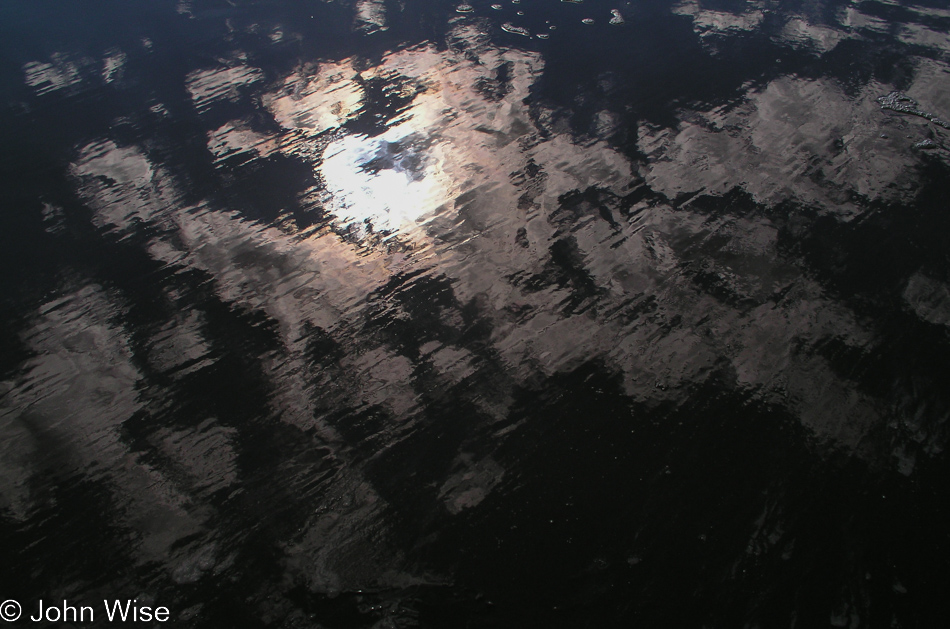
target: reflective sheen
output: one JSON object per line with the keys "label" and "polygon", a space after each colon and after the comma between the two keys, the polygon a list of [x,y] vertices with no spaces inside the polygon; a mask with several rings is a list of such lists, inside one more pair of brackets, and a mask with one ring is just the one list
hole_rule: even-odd
{"label": "reflective sheen", "polygon": [[0,380],[0,522],[6,543],[3,599],[88,604],[129,597],[151,608],[162,605],[180,627],[785,627],[939,627],[948,585],[947,419],[950,412],[950,162],[950,10],[933,3],[716,1],[446,3],[213,1],[114,3],[97,11],[71,1],[4,4],[0,11],[3,273]]}

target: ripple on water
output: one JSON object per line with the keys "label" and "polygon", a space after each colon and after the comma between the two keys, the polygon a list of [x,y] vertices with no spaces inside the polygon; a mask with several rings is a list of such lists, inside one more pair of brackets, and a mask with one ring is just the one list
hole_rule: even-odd
{"label": "ripple on water", "polygon": [[[600,67],[574,63],[553,46],[517,46],[520,40],[497,43],[498,20],[458,19],[437,42],[423,6],[422,43],[400,17],[401,45],[378,56],[344,48],[280,46],[280,57],[205,34],[212,64],[162,70],[162,33],[146,49],[90,59],[70,49],[17,66],[31,98],[80,98],[103,106],[101,116],[80,116],[64,139],[50,133],[52,162],[34,160],[35,149],[22,166],[37,224],[17,236],[62,272],[21,270],[37,283],[21,298],[9,291],[20,359],[0,378],[0,507],[23,587],[42,591],[43,582],[88,598],[96,590],[160,591],[183,620],[224,625],[232,597],[244,616],[304,622],[310,610],[347,614],[349,624],[417,625],[416,607],[510,625],[503,610],[537,608],[565,592],[594,625],[621,620],[623,609],[648,618],[669,614],[664,596],[649,598],[651,591],[704,591],[715,606],[716,578],[740,564],[768,588],[814,571],[845,575],[829,582],[845,604],[818,593],[767,599],[768,615],[796,617],[791,605],[846,625],[850,617],[905,624],[898,598],[881,600],[881,618],[865,613],[874,588],[914,597],[913,583],[876,559],[863,560],[875,536],[824,534],[830,519],[810,506],[808,479],[835,470],[844,451],[877,468],[870,477],[851,467],[823,491],[822,503],[884,479],[895,536],[913,534],[913,521],[945,507],[915,506],[907,475],[921,495],[939,495],[939,480],[918,471],[939,464],[950,331],[950,272],[940,238],[949,145],[935,116],[950,111],[939,85],[945,66],[924,57],[906,88],[921,105],[867,77],[846,90],[839,76],[796,72],[814,65],[782,52],[784,73],[758,82],[759,64],[739,59],[751,83],[725,92],[666,81],[656,110],[678,104],[667,122],[624,96],[654,77],[606,58]],[[671,39],[656,72],[672,74],[685,64],[720,62],[696,46],[696,31],[745,40],[757,21],[678,3],[680,28],[647,26]],[[65,106],[25,100],[27,115],[6,123],[57,129]],[[371,33],[387,17],[383,0],[355,0],[355,29]],[[529,583],[486,617],[461,586],[487,583],[485,598]],[[878,516],[881,499],[849,501],[830,526]],[[501,27],[512,34],[547,40],[555,27],[547,19]],[[927,564],[885,552],[903,571],[929,579],[947,552]],[[611,24],[629,13],[637,21],[621,35],[655,17],[603,4],[590,10]],[[185,149],[167,150],[181,124],[203,130]],[[684,540],[706,544],[696,565],[675,558]],[[617,514],[614,502],[652,499],[650,513]],[[944,531],[898,546],[925,557]],[[490,5],[435,7],[441,29],[448,13],[481,12]],[[662,526],[694,503],[690,520],[672,536]],[[765,19],[762,60],[772,60],[774,18]],[[672,556],[682,568],[657,577],[655,557]],[[230,586],[207,605],[193,603],[223,578]],[[754,496],[737,516],[718,522],[723,506]],[[824,559],[843,538],[857,559]],[[791,575],[772,570],[794,547]],[[63,172],[58,179],[28,177],[36,167]],[[642,479],[611,493],[598,490],[613,481]],[[480,529],[459,544],[458,533],[476,521]],[[543,553],[552,543],[564,550],[554,563]],[[864,377],[867,356],[887,355]],[[288,42],[296,36],[294,21],[282,22]],[[886,430],[892,418],[908,419],[897,432]]]}

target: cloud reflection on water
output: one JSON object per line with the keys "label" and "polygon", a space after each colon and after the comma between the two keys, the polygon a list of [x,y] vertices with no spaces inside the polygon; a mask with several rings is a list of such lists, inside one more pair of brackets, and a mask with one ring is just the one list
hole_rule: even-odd
{"label": "cloud reflection on water", "polygon": [[[924,120],[881,111],[875,98],[897,87],[875,77],[854,89],[834,77],[789,73],[747,84],[729,102],[677,104],[674,124],[663,126],[597,108],[589,135],[567,129],[553,104],[532,99],[545,68],[544,54],[493,43],[490,22],[462,17],[439,45],[427,41],[380,55],[305,62],[270,75],[242,52],[187,73],[183,87],[199,120],[209,171],[229,183],[302,164],[306,183],[271,218],[231,204],[227,195],[193,198],[187,181],[153,144],[105,135],[76,147],[70,180],[104,242],[136,249],[156,265],[147,324],[134,325],[128,298],[101,285],[64,275],[60,293],[30,315],[22,341],[32,353],[18,378],[4,382],[3,415],[7,447],[1,478],[6,509],[22,522],[45,503],[33,482],[56,465],[105,482],[119,508],[144,514],[119,518],[138,566],[156,562],[177,583],[191,583],[234,565],[234,547],[246,532],[219,524],[240,511],[293,513],[294,532],[278,535],[284,577],[318,593],[451,582],[410,555],[433,540],[404,540],[398,516],[440,522],[459,521],[533,479],[503,449],[532,428],[518,400],[592,364],[607,374],[629,407],[660,422],[705,387],[794,420],[817,458],[843,452],[866,464],[913,475],[917,453],[942,449],[943,435],[920,422],[929,402],[912,400],[899,379],[887,390],[861,386],[840,365],[842,354],[861,364],[883,348],[878,324],[826,285],[786,240],[806,223],[855,224],[917,194],[924,159],[945,160],[945,148],[926,158],[910,147],[921,136],[944,137]],[[794,15],[772,29],[769,41],[818,59],[879,25],[858,6],[837,13],[841,28]],[[771,28],[766,10],[710,11],[691,1],[675,8],[705,44]],[[948,286],[937,272],[913,270],[896,295],[902,311],[929,325],[948,326]],[[260,395],[261,407],[245,422],[197,404],[216,368]],[[60,56],[24,66],[26,84],[42,97],[86,81],[79,63]],[[906,92],[942,117],[950,110],[941,58],[918,59]],[[376,467],[389,456],[427,481],[394,491]],[[356,27],[370,34],[389,20],[379,3],[361,2],[355,10]],[[123,54],[113,51],[96,76],[121,85],[133,70]],[[921,25],[906,24],[899,37],[936,48],[941,44]],[[895,416],[911,428],[891,442],[876,437]],[[42,450],[29,430],[69,445],[66,454]],[[609,143],[623,131],[636,139],[628,153]],[[783,540],[778,534],[756,546],[764,554]],[[436,434],[422,454],[406,445]],[[280,456],[253,458],[262,442]]]}

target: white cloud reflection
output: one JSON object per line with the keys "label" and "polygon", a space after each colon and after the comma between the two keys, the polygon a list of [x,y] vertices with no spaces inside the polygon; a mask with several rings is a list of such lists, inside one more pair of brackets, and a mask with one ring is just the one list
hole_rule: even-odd
{"label": "white cloud reflection", "polygon": [[[457,301],[484,303],[484,316],[492,320],[492,344],[509,377],[527,382],[539,371],[554,375],[599,356],[623,373],[627,393],[642,401],[661,399],[702,378],[723,356],[733,363],[741,383],[769,399],[801,391],[791,402],[811,427],[828,438],[858,444],[853,408],[831,415],[823,411],[846,386],[809,396],[808,373],[834,379],[818,357],[788,353],[793,338],[816,340],[827,333],[861,340],[862,333],[847,311],[824,300],[817,288],[804,281],[794,307],[773,308],[769,297],[796,276],[775,250],[773,225],[761,218],[740,226],[724,220],[711,225],[701,214],[654,204],[630,208],[636,219],[578,217],[565,233],[563,196],[592,188],[607,198],[619,198],[640,182],[629,160],[602,142],[580,144],[566,134],[540,133],[524,101],[543,64],[538,53],[495,48],[476,27],[460,27],[451,34],[446,51],[426,44],[387,55],[379,65],[357,73],[353,59],[298,70],[262,100],[284,130],[275,136],[251,131],[243,121],[233,121],[209,135],[209,148],[218,158],[243,152],[258,160],[279,151],[311,162],[324,187],[324,205],[341,227],[352,223],[395,232],[413,243],[412,255],[356,247],[324,229],[302,239],[209,207],[181,207],[167,176],[136,150],[101,141],[84,150],[74,167],[99,223],[130,229],[139,221],[162,224],[176,236],[154,238],[149,252],[170,265],[199,268],[213,277],[221,299],[265,312],[278,323],[289,358],[272,366],[286,420],[313,426],[301,335],[308,324],[347,338],[360,324],[365,298],[396,275],[435,267],[451,281]],[[872,186],[864,194],[882,194],[909,163],[885,153],[880,164],[865,157],[876,138],[877,88],[854,100],[825,82],[781,79],[749,97],[747,104],[707,114],[707,124],[684,123],[675,131],[641,129],[641,147],[651,160],[640,168],[647,184],[669,196],[704,189],[713,196],[741,184],[764,204],[795,196],[841,214],[836,190],[807,177],[813,155],[829,155],[828,175],[837,186]],[[408,430],[415,412],[414,365],[388,347],[354,349],[344,397],[387,406],[404,420],[396,432]],[[716,263],[717,282],[728,292],[766,305],[752,314],[698,292],[676,271],[690,254],[683,241],[686,232],[701,240],[727,233],[730,250],[749,264]],[[403,90],[408,80],[415,96],[387,130],[377,135],[342,133],[339,127],[363,109],[364,82],[374,78]],[[578,286],[553,283],[530,291],[516,279],[549,272],[553,244],[568,237],[602,314],[581,314],[595,299],[578,296]],[[682,316],[684,326],[664,333],[665,317],[629,320],[608,313],[622,311],[632,295],[654,295]],[[449,382],[459,378],[457,361],[443,359],[464,349],[446,346],[429,362]],[[509,396],[503,388],[483,394],[480,403],[489,415],[503,417]],[[475,358],[465,360],[463,373],[476,374],[483,365]],[[845,136],[843,152],[827,154],[828,143]],[[565,302],[577,299],[579,314],[564,314]],[[773,351],[761,351],[763,338],[773,339]],[[499,67],[507,67],[505,84],[497,81]],[[714,311],[717,325],[701,324]]]}
{"label": "white cloud reflection", "polygon": [[[886,200],[913,182],[915,159],[902,135],[880,139],[881,125],[887,119],[875,100],[888,87],[875,83],[853,96],[831,81],[782,76],[732,106],[705,112],[685,111],[673,130],[641,125],[638,144],[647,158],[637,164],[604,142],[578,139],[549,125],[549,111],[529,111],[526,100],[544,65],[538,53],[497,47],[475,26],[458,26],[443,49],[427,44],[392,52],[371,68],[352,58],[299,67],[260,96],[261,108],[277,125],[252,127],[250,116],[212,125],[206,147],[221,169],[280,156],[306,163],[320,183],[302,194],[334,219],[300,233],[205,201],[185,203],[172,175],[143,148],[100,139],[78,150],[71,173],[99,228],[144,236],[146,253],[171,271],[207,277],[217,299],[241,311],[256,312],[274,324],[277,348],[256,358],[274,417],[328,445],[346,463],[320,490],[335,509],[314,513],[303,534],[288,549],[287,564],[321,592],[367,585],[353,566],[353,552],[366,562],[386,561],[386,504],[333,418],[338,409],[378,410],[380,425],[373,436],[382,452],[425,425],[425,397],[434,389],[472,390],[467,399],[501,440],[516,391],[596,359],[615,375],[629,398],[643,405],[677,402],[719,370],[729,373],[736,391],[793,414],[823,443],[860,452],[867,435],[890,411],[871,393],[858,391],[815,349],[832,337],[849,348],[866,348],[875,341],[860,319],[778,251],[779,228],[762,212],[737,219],[651,198],[620,203],[638,185],[671,198],[701,190],[713,197],[739,186],[767,207],[792,198],[845,220],[861,211],[848,193]],[[145,340],[150,367],[179,379],[216,361],[200,312],[173,315]],[[399,293],[428,280],[451,286],[451,301],[428,304],[438,325],[461,334],[473,317],[487,331],[478,349],[422,326],[406,341],[419,347],[415,354],[382,337],[369,323],[380,313],[396,324],[414,317]],[[228,487],[234,482],[231,434],[211,428],[204,432],[156,433],[153,441],[170,457],[189,455],[188,477],[206,476],[201,487]],[[476,508],[508,472],[490,459],[463,456],[439,490],[439,508],[454,514]],[[946,324],[946,286],[918,279],[907,286],[906,305],[924,320]],[[404,103],[376,133],[348,129],[365,121],[369,81],[401,97]],[[198,108],[230,94],[223,73],[190,74]],[[306,343],[315,328],[343,350],[333,364],[315,365]],[[21,462],[0,471],[18,511],[29,509]],[[392,233],[405,247],[376,246],[372,239],[353,241],[353,226]],[[911,94],[940,114],[944,96],[925,82],[911,87]],[[144,405],[130,395],[114,422]],[[245,69],[235,75],[263,90],[258,73]],[[131,392],[142,374],[129,371],[120,387]],[[700,262],[712,290],[689,273]],[[928,77],[943,76],[941,63],[920,68]],[[208,465],[226,473],[206,475]],[[616,124],[604,113],[601,126]]]}

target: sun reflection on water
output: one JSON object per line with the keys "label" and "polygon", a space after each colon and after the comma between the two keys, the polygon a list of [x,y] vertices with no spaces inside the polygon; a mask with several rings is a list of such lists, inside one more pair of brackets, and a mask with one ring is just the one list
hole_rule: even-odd
{"label": "sun reflection on water", "polygon": [[346,135],[327,146],[321,170],[327,190],[332,196],[327,208],[344,224],[357,223],[376,231],[389,232],[408,229],[429,217],[452,196],[454,186],[442,167],[443,163],[441,148],[407,122],[392,128],[380,136]]}

